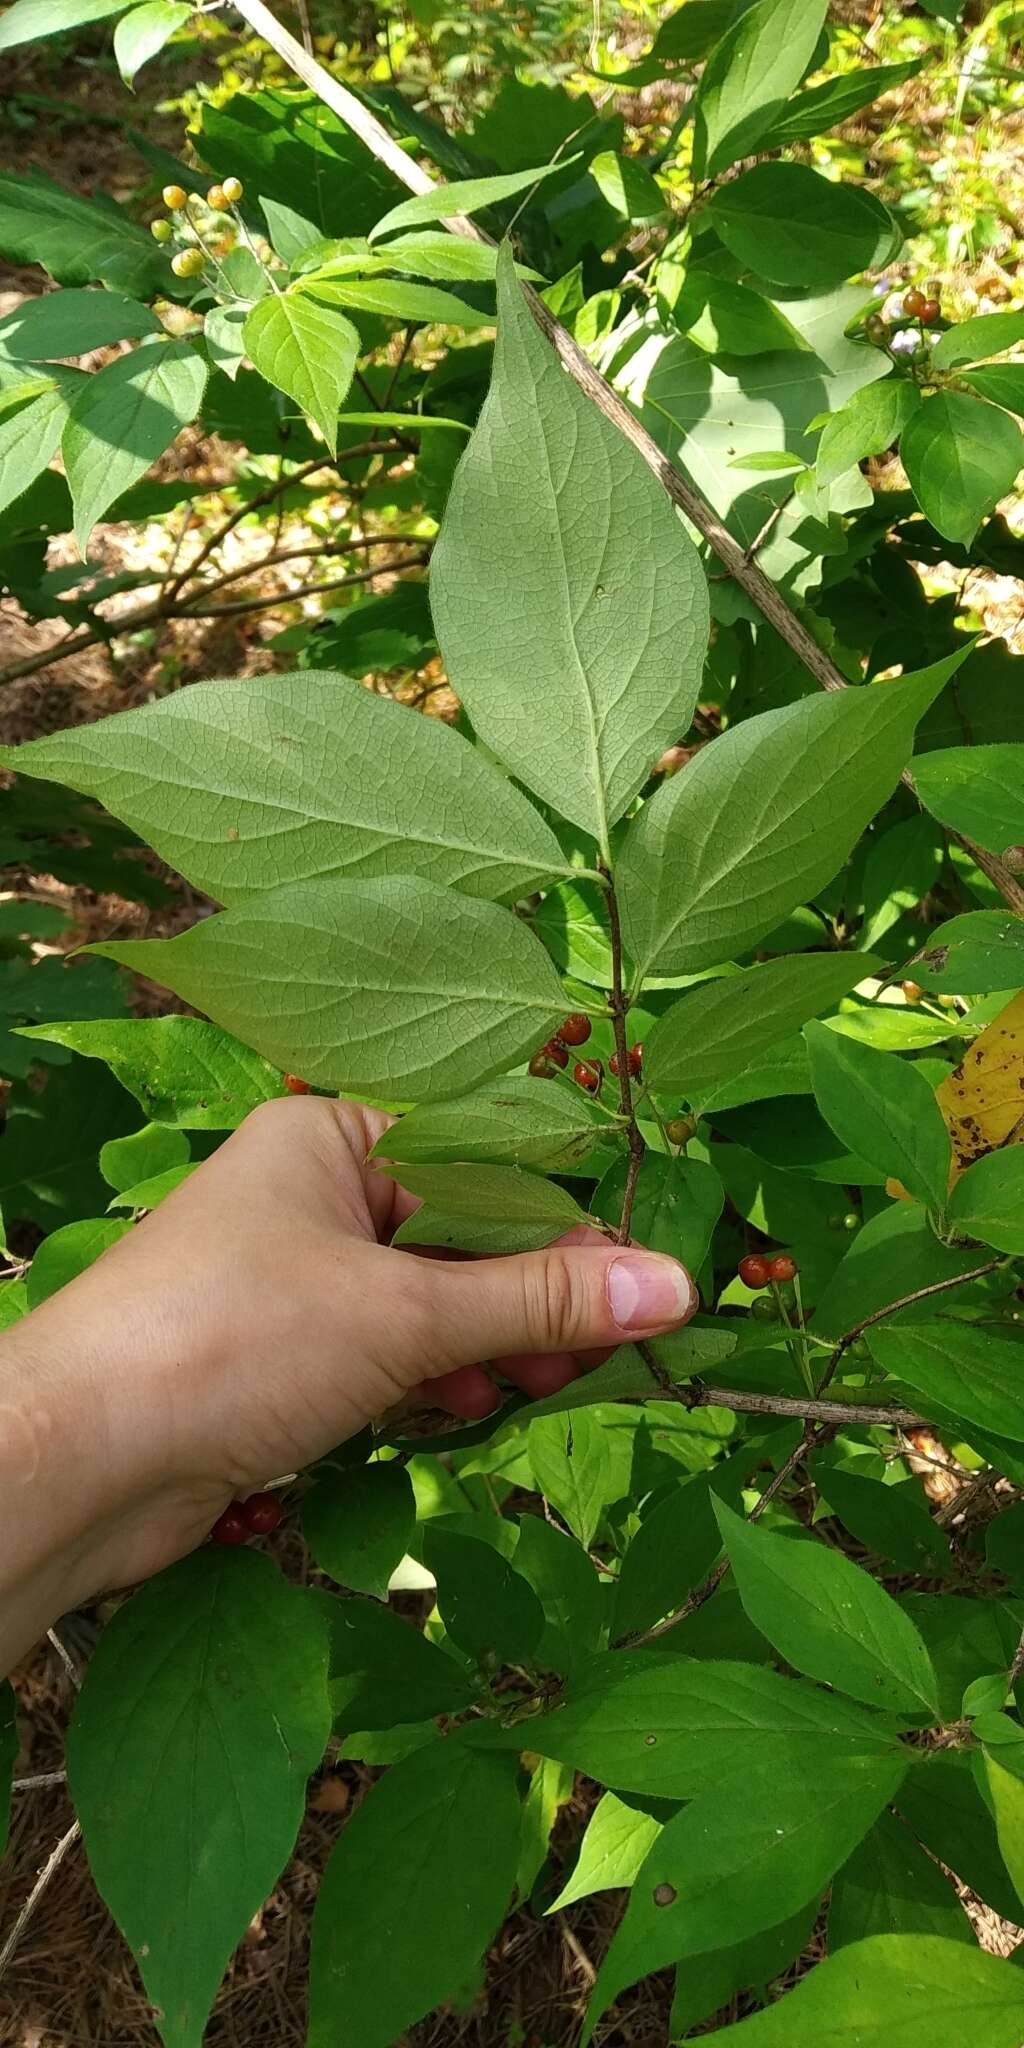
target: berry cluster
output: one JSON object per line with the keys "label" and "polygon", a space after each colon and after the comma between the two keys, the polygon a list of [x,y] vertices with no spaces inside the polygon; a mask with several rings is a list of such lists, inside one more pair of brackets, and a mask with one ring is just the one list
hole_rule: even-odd
{"label": "berry cluster", "polygon": [[769,1255],[759,1254],[750,1254],[739,1260],[738,1273],[740,1278],[749,1288],[761,1288],[772,1282],[781,1283],[792,1281],[798,1272],[796,1261],[788,1254]]}
{"label": "berry cluster", "polygon": [[[926,330],[934,327],[942,318],[937,283],[932,283],[923,291],[914,285],[904,291],[891,291],[887,282],[882,281],[876,289],[885,296],[881,308],[869,314],[864,323],[864,330],[868,339],[877,346],[885,347],[892,356],[908,360],[923,356],[927,350]],[[917,326],[906,326],[906,321],[915,321]]]}
{"label": "berry cluster", "polygon": [[[206,245],[201,217],[202,203],[178,184],[170,184],[163,188],[163,201],[168,211],[182,218],[174,223],[162,217],[151,222],[151,233],[159,243],[181,240],[185,245],[177,250],[171,260],[172,272],[181,279],[198,276],[204,271],[208,257],[213,253]],[[205,208],[214,215],[227,215],[242,197],[244,188],[240,179],[231,175],[208,189],[205,199]],[[222,253],[225,245],[224,224],[216,223]]]}
{"label": "berry cluster", "polygon": [[[569,1048],[581,1046],[590,1038],[592,1027],[589,1018],[582,1013],[572,1013],[563,1022],[554,1036],[534,1055],[529,1064],[529,1073],[538,1078],[551,1078],[557,1069],[565,1070],[569,1061]],[[577,1080],[581,1072],[579,1065],[575,1070]]]}
{"label": "berry cluster", "polygon": [[245,1543],[251,1536],[271,1534],[278,1527],[283,1517],[283,1510],[277,1498],[270,1492],[258,1492],[244,1501],[234,1500],[215,1522],[210,1533],[211,1541],[220,1546],[235,1547]]}

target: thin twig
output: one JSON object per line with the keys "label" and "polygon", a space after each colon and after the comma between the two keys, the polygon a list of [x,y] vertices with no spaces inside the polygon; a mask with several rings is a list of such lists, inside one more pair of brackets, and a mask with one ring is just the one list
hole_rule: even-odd
{"label": "thin twig", "polygon": [[211,583],[202,585],[194,596],[181,599],[181,607],[191,609],[195,600],[203,595],[292,560],[341,556],[383,546],[415,544],[426,546],[422,537],[414,534],[378,534],[329,543],[314,541],[306,545],[276,550],[256,561],[244,564],[217,576]]}
{"label": "thin twig", "polygon": [[61,1865],[81,1834],[80,1824],[76,1821],[59,1841],[41,1870],[35,1884],[19,1914],[9,1935],[0,1950],[0,1980],[4,1976],[20,1944],[22,1938],[39,1904]]}
{"label": "thin twig", "polygon": [[[201,619],[239,615],[254,611],[275,608],[311,595],[319,595],[364,584],[386,572],[380,565],[321,583],[301,586],[295,589],[236,601],[224,605],[200,606],[191,599],[167,615]],[[429,552],[422,550],[386,565],[387,573],[396,573],[407,568],[426,565],[429,560]]]}
{"label": "thin twig", "polygon": [[1012,1690],[1024,1669],[1024,1632],[1021,1637],[1008,1672],[1008,1688]]}
{"label": "thin twig", "polygon": [[674,1400],[689,1410],[706,1407],[723,1407],[738,1413],[769,1415],[841,1425],[868,1426],[893,1426],[905,1429],[927,1429],[933,1426],[917,1413],[902,1406],[790,1396],[740,1390],[699,1382],[673,1383],[661,1389],[662,1397]]}
{"label": "thin twig", "polygon": [[[848,687],[848,680],[816,641],[756,562],[748,561],[744,550],[701,494],[676,467],[531,286],[522,287],[535,319],[573,380],[620,431],[652,469],[669,496],[697,528],[729,572],[823,689],[838,691]],[[437,182],[394,139],[374,114],[305,50],[261,0],[233,0],[237,10],[247,22],[409,191],[420,195],[433,191]],[[1024,917],[1024,887],[996,857],[966,841],[968,851],[1017,915]],[[449,216],[442,224],[462,238],[489,243],[491,238],[464,216]]]}
{"label": "thin twig", "polygon": [[14,1779],[11,1788],[13,1792],[18,1793],[35,1790],[47,1789],[64,1785],[66,1781],[66,1773],[63,1769],[52,1772],[31,1775]]}
{"label": "thin twig", "polygon": [[985,1276],[999,1268],[1003,1261],[996,1258],[966,1272],[921,1287],[874,1311],[862,1319],[840,1339],[832,1353],[817,1391],[822,1392],[831,1382],[845,1354],[866,1330],[906,1307]]}
{"label": "thin twig", "polygon": [[47,1632],[47,1639],[57,1654],[75,1690],[81,1690],[82,1676],[78,1666],[55,1628],[51,1627]]}
{"label": "thin twig", "polygon": [[[623,955],[620,918],[615,888],[609,874],[607,891],[612,967],[612,988],[610,1000],[618,1070],[620,1112],[626,1124],[629,1147],[629,1160],[617,1237],[620,1244],[629,1243],[635,1194],[647,1147],[634,1112],[625,1022],[630,1002],[623,983]],[[650,1364],[650,1356],[645,1352],[646,1361]]]}

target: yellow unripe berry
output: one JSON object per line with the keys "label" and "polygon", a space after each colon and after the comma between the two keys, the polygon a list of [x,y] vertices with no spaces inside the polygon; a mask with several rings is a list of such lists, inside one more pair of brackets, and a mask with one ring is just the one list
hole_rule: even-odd
{"label": "yellow unripe berry", "polygon": [[226,211],[230,203],[222,185],[216,183],[208,189],[206,196],[206,202],[210,209],[219,212]]}
{"label": "yellow unripe berry", "polygon": [[155,240],[164,244],[172,238],[173,230],[170,223],[161,217],[151,223],[150,231]]}
{"label": "yellow unripe berry", "polygon": [[197,275],[204,268],[204,257],[198,249],[192,248],[178,252],[172,259],[171,268],[177,277],[186,278]]}
{"label": "yellow unripe berry", "polygon": [[236,204],[242,199],[244,188],[241,180],[235,176],[229,176],[223,180],[221,188],[225,198],[229,204]]}
{"label": "yellow unripe berry", "polygon": [[162,198],[165,205],[170,211],[177,211],[183,209],[187,203],[187,195],[183,187],[176,184],[169,184],[163,188]]}

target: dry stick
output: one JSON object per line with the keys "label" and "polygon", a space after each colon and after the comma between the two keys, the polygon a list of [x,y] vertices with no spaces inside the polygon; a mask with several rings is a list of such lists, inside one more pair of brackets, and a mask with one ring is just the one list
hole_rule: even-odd
{"label": "dry stick", "polygon": [[327,593],[364,584],[385,573],[396,573],[407,568],[426,565],[430,558],[429,551],[422,550],[395,561],[321,583],[300,586],[293,590],[273,593],[261,597],[245,598],[223,605],[201,606],[190,600],[166,615],[194,619],[213,618],[237,615],[262,609],[272,609],[286,603],[293,603],[306,596]]}
{"label": "dry stick", "polygon": [[0,1979],[2,1979],[41,1900],[68,1853],[78,1840],[81,1833],[80,1824],[76,1821],[58,1842],[39,1874],[37,1880],[0,1952]]}
{"label": "dry stick", "polygon": [[[823,689],[837,691],[848,687],[847,679],[813,638],[763,571],[747,555],[709,504],[676,467],[530,286],[522,287],[537,323],[576,384],[623,434],[652,469],[669,496],[703,535],[726,568]],[[437,182],[393,139],[381,122],[304,50],[261,0],[232,0],[244,19],[411,193],[425,194],[434,190]],[[960,842],[1016,915],[1024,917],[1024,887],[998,858],[965,839]],[[443,223],[452,233],[487,244],[491,239],[464,216],[451,216]]]}
{"label": "dry stick", "polygon": [[690,1410],[705,1407],[723,1407],[738,1413],[778,1416],[839,1424],[871,1426],[891,1425],[910,1430],[929,1429],[933,1426],[916,1412],[900,1406],[743,1391],[724,1386],[709,1385],[701,1381],[681,1385],[670,1381],[662,1389],[663,1396]]}
{"label": "dry stick", "polygon": [[[220,590],[231,584],[292,560],[332,557],[367,551],[377,547],[395,545],[424,545],[422,537],[415,534],[375,534],[354,537],[347,540],[327,543],[315,541],[303,546],[277,550],[255,561],[244,564],[219,575],[212,584],[203,588]],[[191,608],[193,600],[185,597],[182,601],[183,606]],[[196,595],[200,598],[204,593],[202,588]]]}
{"label": "dry stick", "polygon": [[64,1785],[66,1781],[66,1771],[62,1769],[53,1772],[41,1773],[13,1779],[11,1791],[18,1793],[33,1790],[47,1789]]}
{"label": "dry stick", "polygon": [[998,1269],[1003,1263],[1002,1258],[996,1258],[966,1272],[921,1287],[874,1311],[859,1322],[840,1339],[831,1356],[817,1391],[822,1392],[830,1383],[847,1350],[857,1341],[864,1331],[904,1308],[943,1292],[965,1285]]}

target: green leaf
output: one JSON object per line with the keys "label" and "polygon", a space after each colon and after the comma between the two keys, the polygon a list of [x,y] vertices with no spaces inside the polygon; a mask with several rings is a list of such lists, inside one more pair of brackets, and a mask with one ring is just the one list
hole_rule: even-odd
{"label": "green leaf", "polygon": [[935,885],[945,855],[945,842],[928,817],[920,815],[906,818],[879,834],[870,845],[864,866],[863,883],[864,922],[859,938],[861,946],[872,949],[905,912],[916,907]]}
{"label": "green leaf", "polygon": [[1021,1386],[1020,1357],[1017,1345],[962,1321],[902,1322],[896,1325],[878,1326],[867,1335],[870,1348],[878,1363],[924,1397],[939,1421],[946,1414],[1013,1443],[1024,1443],[1024,1397]]}
{"label": "green leaf", "polygon": [[[438,281],[494,282],[498,253],[495,246],[465,240],[450,233],[428,230],[417,234],[404,235],[389,244],[370,259],[370,266],[428,278]],[[539,281],[539,273],[523,265],[517,265],[517,275]]]}
{"label": "green leaf", "polygon": [[896,1792],[908,1767],[902,1758],[882,1762],[824,1761],[813,1773],[790,1766],[770,1772],[758,1762],[749,1775],[708,1790],[665,1825],[638,1875],[622,1922],[597,1976],[583,2039],[589,2041],[595,2021],[626,1986],[666,1964],[734,1944],[784,1921],[815,1898]]}
{"label": "green leaf", "polygon": [[819,1493],[851,1533],[882,1558],[890,1559],[907,1571],[928,1575],[949,1570],[949,1540],[928,1512],[920,1486],[913,1480],[893,1486],[849,1468],[833,1468],[819,1474]]}
{"label": "green leaf", "polygon": [[642,973],[694,973],[745,951],[833,877],[896,783],[911,753],[915,723],[965,656],[967,651],[900,680],[813,698],[746,719],[703,748],[682,774],[667,780],[630,825],[616,866],[626,946]]}
{"label": "green leaf", "polygon": [[832,1952],[877,1935],[925,1935],[974,1944],[973,1930],[948,1878],[919,1845],[906,1824],[890,1812],[882,1814],[833,1880],[828,1923],[829,1948]]}
{"label": "green leaf", "polygon": [[626,157],[614,151],[604,151],[593,157],[587,170],[605,200],[615,213],[630,221],[649,221],[663,217],[667,210],[667,200],[651,173],[637,159]]}
{"label": "green leaf", "polygon": [[487,1254],[538,1249],[586,1222],[586,1216],[570,1194],[549,1180],[507,1165],[426,1165],[408,1162],[384,1169],[404,1187],[421,1198],[423,1205],[401,1224],[392,1241],[397,1244],[422,1244]]}
{"label": "green leaf", "polygon": [[311,1959],[309,2048],[337,2048],[342,2039],[366,2048],[385,2048],[447,1995],[455,1994],[480,1960],[505,1911],[516,1875],[520,1835],[520,1808],[511,1760],[468,1749],[451,1740],[426,1746],[392,1768],[374,1788],[345,1827],[321,1882],[314,1916]]}
{"label": "green leaf", "polygon": [[762,136],[781,115],[803,77],[816,48],[826,11],[826,0],[761,0],[746,9],[713,50],[700,81],[694,111],[694,174],[699,180],[714,178],[739,159],[752,154]]}
{"label": "green leaf", "polygon": [[144,298],[168,287],[169,275],[167,260],[148,233],[107,198],[91,200],[66,191],[41,174],[0,174],[0,249],[10,260],[38,263],[61,285],[83,285],[98,280],[109,286]]}
{"label": "green leaf", "polygon": [[932,348],[931,359],[934,366],[946,370],[963,363],[974,363],[998,355],[1014,346],[1024,338],[1024,313],[1015,311],[979,315],[954,325],[937,338]]}
{"label": "green leaf", "polygon": [[686,0],[661,22],[651,55],[657,61],[667,60],[687,63],[703,59],[730,26],[735,12],[734,0]]}
{"label": "green leaf", "polygon": [[243,332],[245,350],[256,369],[268,382],[294,400],[318,426],[332,454],[337,450],[338,413],[353,379],[360,348],[358,331],[344,316],[326,310],[301,293],[276,293],[261,298],[248,314]]}
{"label": "green leaf", "polygon": [[[635,1346],[621,1346],[611,1359],[558,1392],[520,1412],[516,1420],[527,1421],[540,1414],[555,1414],[617,1400],[644,1398],[656,1394],[649,1366]],[[718,1325],[709,1328],[691,1325],[667,1338],[653,1340],[652,1349],[669,1378],[681,1382],[699,1374],[716,1373],[736,1348],[736,1337]]]}
{"label": "green leaf", "polygon": [[466,1161],[557,1170],[576,1165],[616,1128],[579,1088],[515,1075],[485,1085],[470,1095],[411,1112],[390,1127],[377,1142],[370,1157],[402,1162],[451,1163]]}
{"label": "green leaf", "polygon": [[1008,414],[976,398],[947,392],[930,395],[913,415],[901,439],[901,458],[914,493],[925,515],[944,537],[970,545],[982,520],[1012,488],[1024,458],[1024,436]]}
{"label": "green leaf", "polygon": [[135,1954],[166,2048],[199,2048],[209,2008],[232,1951],[272,1887],[291,1852],[304,1808],[306,1778],[319,1763],[329,1734],[326,1633],[312,1605],[257,1553],[202,1550],[152,1581],[114,1617],[92,1657],[68,1737],[69,1779],[94,1879]]}
{"label": "green leaf", "polygon": [[928,1755],[923,1765],[910,1773],[899,1795],[898,1806],[920,1841],[1001,1916],[1013,1919],[1019,1909],[999,1848],[994,1822],[977,1788],[968,1755],[948,1750]]}
{"label": "green leaf", "polygon": [[711,2035],[725,2048],[845,2048],[852,2041],[865,2048],[933,2048],[952,2040],[950,2021],[955,2013],[957,2038],[968,2038],[972,2048],[1016,2048],[1024,2022],[1024,1980],[1011,1962],[956,1942],[918,1933],[911,1935],[879,1935],[841,1950],[805,1975],[793,1990],[765,2010]]}
{"label": "green leaf", "polygon": [[109,1185],[119,1192],[132,1187],[140,1180],[188,1162],[190,1157],[189,1144],[182,1132],[151,1122],[126,1138],[112,1140],[101,1148],[99,1159],[100,1170]]}
{"label": "green leaf", "polygon": [[538,1419],[529,1424],[528,1453],[538,1491],[549,1502],[586,1550],[592,1544],[603,1510],[611,1497],[613,1478],[608,1442],[602,1423],[586,1409],[569,1419],[554,1415]]}
{"label": "green leaf", "polygon": [[951,1162],[950,1137],[930,1083],[913,1065],[893,1054],[877,1051],[826,1025],[811,1022],[805,1028],[814,1094],[823,1116],[847,1149],[887,1175],[899,1179],[915,1198],[939,1213],[945,1209]]}
{"label": "green leaf", "polygon": [[700,1474],[671,1488],[662,1498],[644,1508],[643,1518],[624,1555],[615,1592],[611,1634],[617,1639],[641,1632],[682,1606],[687,1596],[705,1577],[720,1552],[721,1540],[712,1510],[707,1478]]}
{"label": "green leaf", "polygon": [[[285,264],[295,264],[322,239],[315,223],[278,200],[261,196],[260,205],[265,217],[272,248]],[[360,247],[367,248],[367,244],[361,242]]]}
{"label": "green leaf", "polygon": [[[568,1686],[558,1710],[529,1720],[528,1748],[566,1763],[618,1791],[686,1800],[725,1785],[740,1785],[752,1763],[769,1774],[795,1771],[808,1782],[827,1765],[886,1769],[894,1760],[894,1738],[885,1724],[846,1700],[756,1665],[681,1657],[666,1650],[628,1650],[594,1658]],[[506,1732],[508,1744],[524,1741],[523,1726]]]}
{"label": "green leaf", "polygon": [[324,1593],[331,1628],[330,1691],[336,1722],[342,1731],[385,1730],[445,1714],[459,1714],[472,1705],[476,1697],[459,1662],[424,1637],[416,1626],[384,1607],[369,1601],[341,1600]]}
{"label": "green leaf", "polygon": [[[714,1167],[699,1160],[648,1152],[643,1161],[635,1189],[631,1229],[631,1238],[651,1249],[675,1257],[694,1275],[700,1273],[725,1201],[721,1179]],[[605,1174],[590,1204],[593,1214],[612,1224],[618,1224],[622,1213],[629,1166],[628,1158],[621,1158]]]}
{"label": "green leaf", "polygon": [[0,1681],[0,1859],[5,1852],[8,1836],[12,1777],[20,1745],[17,1727],[15,1695],[6,1681]]}
{"label": "green leaf", "polygon": [[601,1583],[589,1558],[579,1544],[537,1513],[522,1515],[514,1556],[515,1570],[534,1588],[545,1614],[545,1629],[537,1647],[537,1660],[543,1669],[570,1673],[592,1654],[603,1640],[606,1604]]}
{"label": "green leaf", "polygon": [[303,1534],[318,1564],[332,1579],[354,1591],[385,1599],[393,1573],[409,1550],[416,1518],[415,1498],[407,1470],[398,1463],[373,1461],[364,1467],[339,1472],[323,1466],[303,1507]]}
{"label": "green leaf", "polygon": [[184,0],[143,0],[143,4],[134,7],[118,22],[113,39],[114,53],[122,79],[129,87],[141,67],[159,53],[179,28],[191,19],[194,9]]}
{"label": "green leaf", "polygon": [[520,1849],[514,1885],[520,1901],[528,1901],[547,1860],[552,1833],[560,1810],[572,1798],[574,1787],[573,1774],[564,1767],[543,1759],[533,1768],[529,1789],[523,1806]]}
{"label": "green leaf", "polygon": [[110,1137],[130,1131],[137,1123],[137,1107],[109,1074],[93,1075],[78,1060],[50,1071],[42,1093],[17,1088],[8,1101],[7,1120],[0,1142],[0,1209],[9,1224],[17,1219],[39,1223],[46,1231],[66,1222],[97,1216],[109,1195],[96,1163],[100,1146]]}
{"label": "green leaf", "polygon": [[962,381],[983,398],[1019,415],[1024,414],[1024,364],[1015,362],[992,365],[962,372]]}
{"label": "green leaf", "polygon": [[122,1020],[47,1024],[22,1030],[21,1036],[67,1047],[70,1051],[104,1062],[124,1088],[132,1094],[153,1121],[186,1129],[231,1130],[262,1102],[285,1094],[279,1070],[214,1026],[200,1019],[180,1015]]}
{"label": "green leaf", "polygon": [[314,276],[301,279],[301,291],[330,306],[341,306],[407,323],[433,323],[475,328],[494,326],[495,315],[480,310],[453,294],[432,286],[385,278],[370,279],[322,280]]}
{"label": "green leaf", "polygon": [[671,309],[672,323],[702,349],[714,355],[757,355],[777,349],[805,351],[809,345],[776,305],[747,286],[690,267]]}
{"label": "green leaf", "polygon": [[1024,1903],[1024,1783],[1016,1773],[1010,1770],[987,1748],[975,1762],[994,1819],[1000,1851],[1019,1899]]}
{"label": "green leaf", "polygon": [[[454,482],[430,572],[434,618],[447,671],[480,737],[526,785],[608,848],[609,830],[643,784],[659,751],[690,726],[707,634],[707,595],[698,559],[678,516],[642,459],[567,376],[536,325],[514,278],[511,253],[505,247],[498,269],[499,332],[490,394]],[[509,608],[502,603],[510,561],[530,603]]]}
{"label": "green leaf", "polygon": [[126,1209],[139,1210],[149,1210],[155,1207],[182,1184],[196,1170],[194,1164],[183,1163],[150,1176],[117,1193],[107,1204],[108,1210]]}
{"label": "green leaf", "polygon": [[780,1925],[725,1949],[710,1951],[689,1959],[678,1969],[669,2027],[674,2040],[731,2003],[736,1993],[752,1989],[757,1997],[808,1948],[818,1916],[818,1901],[814,1900]]}
{"label": "green leaf", "polygon": [[199,410],[207,378],[206,365],[190,341],[152,342],[112,361],[92,376],[74,400],[62,437],[61,450],[74,505],[76,538],[84,558],[92,529],[109,507],[154,463]]}
{"label": "green leaf", "polygon": [[821,953],[779,958],[697,986],[662,1014],[644,1038],[644,1077],[656,1094],[678,1094],[701,1106],[714,1090],[752,1065],[763,1052],[790,1036],[821,1010],[833,1008],[850,989],[878,966],[871,956]]}
{"label": "green leaf", "polygon": [[929,752],[915,765],[915,783],[922,802],[944,825],[978,840],[981,845],[996,853],[1019,843],[1024,835],[1024,749],[1010,743],[948,748]]}
{"label": "green leaf", "polygon": [[858,69],[830,79],[791,98],[787,107],[775,120],[760,145],[763,150],[782,147],[823,134],[846,121],[856,112],[917,74],[922,67],[919,58],[905,62]]}
{"label": "green leaf", "polygon": [[820,483],[830,482],[867,456],[881,454],[897,441],[922,401],[916,385],[892,375],[859,390],[827,421],[821,436],[815,468]]}
{"label": "green leaf", "polygon": [[147,306],[116,291],[69,289],[23,300],[0,324],[0,348],[15,361],[43,361],[80,355],[124,339],[136,339],[164,332],[159,321]]}
{"label": "green leaf", "polygon": [[647,1814],[627,1805],[610,1792],[601,1798],[591,1817],[581,1842],[579,1856],[568,1882],[547,1910],[548,1914],[561,1910],[580,1899],[605,1890],[631,1887],[661,1828],[661,1823]]}
{"label": "green leaf", "polygon": [[434,1518],[423,1526],[424,1561],[437,1580],[437,1606],[449,1637],[468,1655],[487,1669],[502,1663],[531,1663],[545,1628],[545,1612],[531,1585],[489,1543],[450,1529]]}
{"label": "green leaf", "polygon": [[907,963],[907,969],[928,991],[961,993],[965,991],[997,991],[1024,985],[1024,925],[1003,910],[968,912],[928,931],[928,945]]}
{"label": "green leaf", "polygon": [[0,512],[17,499],[46,468],[59,447],[69,411],[68,395],[63,388],[46,383],[38,386],[37,394],[0,415]]}
{"label": "green leaf", "polygon": [[871,1705],[902,1715],[936,1718],[935,1677],[925,1645],[912,1623],[880,1585],[841,1554],[811,1539],[779,1535],[743,1520],[720,1502],[713,1503],[745,1611],[754,1624],[793,1667]]}
{"label": "green leaf", "polygon": [[405,199],[383,216],[370,231],[370,240],[374,241],[403,227],[472,214],[526,190],[578,160],[577,156],[567,156],[557,162],[498,176],[457,181],[435,186],[429,191]]}
{"label": "green leaf", "polygon": [[130,1230],[131,1224],[108,1218],[79,1220],[52,1232],[35,1253],[27,1278],[26,1288],[28,1308],[34,1308],[82,1272],[109,1247],[114,1244]]}
{"label": "green leaf", "polygon": [[419,878],[386,878],[358,882],[303,882],[212,917],[168,941],[111,942],[93,949],[155,978],[283,1069],[302,1074],[310,1083],[380,1100],[428,1099],[465,1090],[523,1059],[552,1033],[566,1010],[561,985],[541,947],[520,920],[492,905],[462,897]]}
{"label": "green leaf", "polygon": [[7,8],[0,22],[0,51],[53,35],[67,33],[92,22],[120,12],[129,0],[15,0],[15,4]]}
{"label": "green leaf", "polygon": [[1017,1144],[986,1154],[975,1161],[957,1181],[949,1202],[948,1221],[955,1230],[1014,1256],[1024,1255],[1024,1150]]}
{"label": "green leaf", "polygon": [[861,271],[890,260],[899,242],[891,215],[872,194],[855,184],[834,184],[802,164],[771,162],[757,165],[713,194],[704,213],[730,252],[742,264],[775,283],[825,289]]}
{"label": "green leaf", "polygon": [[241,903],[279,885],[331,876],[416,875],[483,897],[520,897],[568,867],[553,833],[526,798],[476,749],[440,721],[423,717],[328,671],[255,677],[242,689],[233,681],[202,683],[143,707],[0,754],[17,772],[63,783],[99,799],[199,888],[228,904]]}

